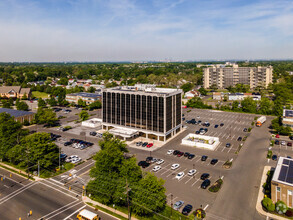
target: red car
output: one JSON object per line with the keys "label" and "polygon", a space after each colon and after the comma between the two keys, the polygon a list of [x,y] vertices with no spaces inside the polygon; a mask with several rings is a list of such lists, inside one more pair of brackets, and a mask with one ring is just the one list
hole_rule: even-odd
{"label": "red car", "polygon": [[276,138],[279,138],[280,137],[278,133],[276,136]]}
{"label": "red car", "polygon": [[184,152],[179,152],[177,155],[177,157],[180,157],[184,155]]}
{"label": "red car", "polygon": [[153,146],[153,143],[149,143],[147,146],[147,148],[149,148]]}

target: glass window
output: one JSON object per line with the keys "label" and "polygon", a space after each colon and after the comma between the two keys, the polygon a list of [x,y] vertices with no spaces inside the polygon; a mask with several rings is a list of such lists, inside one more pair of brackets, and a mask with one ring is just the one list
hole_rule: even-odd
{"label": "glass window", "polygon": [[288,195],[292,196],[292,190],[288,190]]}
{"label": "glass window", "polygon": [[280,187],[276,187],[278,193],[279,192],[281,191]]}

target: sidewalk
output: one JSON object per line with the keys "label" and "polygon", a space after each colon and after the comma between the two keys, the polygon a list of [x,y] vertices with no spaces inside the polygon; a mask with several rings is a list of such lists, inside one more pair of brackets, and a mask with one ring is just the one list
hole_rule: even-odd
{"label": "sidewalk", "polygon": [[265,212],[263,209],[261,202],[264,197],[263,189],[262,185],[266,182],[267,177],[267,173],[271,168],[271,166],[265,166],[264,169],[261,180],[259,188],[259,191],[256,205],[256,209],[260,214],[273,219],[284,220],[288,220],[288,218],[286,218],[272,214],[268,212]]}
{"label": "sidewalk", "polygon": [[[128,215],[119,211],[115,209],[100,203],[92,200],[86,196],[82,196],[82,200],[84,203],[89,202],[87,203],[92,203],[93,205],[97,205],[102,207],[106,209],[123,217],[128,219]],[[135,220],[139,220],[133,217],[131,217],[131,219]],[[105,213],[106,214],[110,215],[111,214]],[[104,211],[98,210],[102,212]]]}

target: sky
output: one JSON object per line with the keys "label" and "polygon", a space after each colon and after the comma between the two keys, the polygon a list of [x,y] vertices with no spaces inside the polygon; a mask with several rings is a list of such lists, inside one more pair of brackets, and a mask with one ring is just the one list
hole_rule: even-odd
{"label": "sky", "polygon": [[262,59],[293,59],[293,0],[0,0],[0,62],[74,62],[135,61],[183,61],[239,59],[243,60]]}

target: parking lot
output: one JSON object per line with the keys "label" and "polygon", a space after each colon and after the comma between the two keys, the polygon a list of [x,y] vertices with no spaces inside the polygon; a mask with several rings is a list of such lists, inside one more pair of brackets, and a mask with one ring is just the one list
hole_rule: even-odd
{"label": "parking lot", "polygon": [[[221,177],[225,182],[225,176],[230,171],[222,167],[225,162],[229,160],[236,161],[238,154],[235,154],[240,144],[244,144],[244,141],[237,141],[238,137],[249,137],[250,132],[244,132],[243,129],[251,127],[251,129],[258,129],[251,125],[256,115],[206,110],[194,109],[187,113],[188,109],[184,109],[183,112],[185,120],[190,120],[194,118],[197,121],[201,119],[202,123],[207,121],[211,124],[208,128],[201,125],[197,125],[184,123],[187,128],[160,148],[150,152],[143,151],[138,148],[130,148],[131,152],[136,154],[137,162],[144,160],[149,156],[156,158],[163,159],[164,163],[160,164],[161,169],[155,172],[151,170],[158,164],[153,163],[148,167],[143,169],[153,173],[158,177],[165,180],[165,186],[167,190],[167,198],[168,204],[173,204],[177,201],[182,200],[185,202],[183,207],[187,204],[191,204],[195,208],[203,207],[207,210],[213,203],[218,194],[207,191],[209,189],[201,189],[202,180],[200,178],[203,173],[209,173],[209,178],[212,184]],[[205,135],[210,136],[219,137],[220,141],[219,145],[214,151],[187,146],[181,144],[181,140],[189,133],[193,133],[203,127],[208,129]],[[188,152],[195,155],[191,160],[183,156],[179,157],[172,154],[167,154],[168,150],[178,150],[184,152]],[[180,172],[184,172],[184,176],[180,180],[176,179],[176,175]],[[180,164],[180,167],[175,170],[171,170],[171,166],[176,163]],[[195,175],[191,176],[186,174],[192,169],[196,169]],[[210,163],[212,159],[219,159],[215,166]],[[200,161],[203,155],[209,156],[206,161]],[[222,122],[225,125],[215,128],[216,124],[220,125]],[[226,147],[226,143],[230,143],[231,147]]]}
{"label": "parking lot", "polygon": [[[293,159],[293,149],[292,144],[293,146],[293,140],[291,140],[286,136],[281,136],[278,138],[273,137],[271,140],[272,140],[276,143],[277,140],[280,143],[278,144],[273,144],[275,145],[271,147],[271,149],[273,153],[273,155],[275,155],[277,156],[277,160],[280,156],[285,157],[292,157]],[[290,144],[291,146],[288,146],[288,142]]]}

